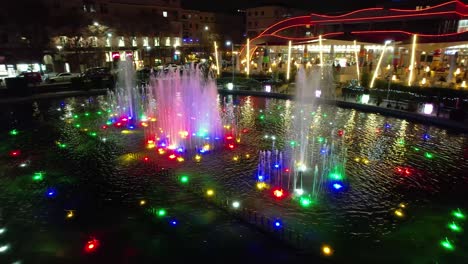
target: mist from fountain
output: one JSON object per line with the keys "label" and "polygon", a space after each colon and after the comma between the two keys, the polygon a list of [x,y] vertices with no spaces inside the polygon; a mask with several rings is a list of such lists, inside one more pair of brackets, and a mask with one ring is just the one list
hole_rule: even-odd
{"label": "mist from fountain", "polygon": [[143,102],[142,100],[145,87],[137,86],[136,81],[136,72],[131,59],[127,58],[126,60],[119,61],[117,71],[117,79],[115,91],[109,91],[109,102],[110,108],[115,115],[117,119],[129,119],[128,125],[131,126],[135,125],[140,115],[144,113]]}
{"label": "mist from fountain", "polygon": [[157,117],[157,121],[149,129],[150,137],[154,137],[158,145],[166,148],[186,150],[188,149],[207,150],[215,146],[216,141],[221,140],[222,132],[222,125],[218,105],[218,96],[216,83],[210,71],[199,66],[189,66],[173,68],[166,71],[162,71],[152,75],[149,86],[147,89],[147,96],[149,99],[146,115],[153,117]]}
{"label": "mist from fountain", "polygon": [[333,127],[330,131],[330,135],[323,137],[317,135],[319,126],[326,126],[331,124],[325,122],[317,111],[317,101],[319,97],[325,96],[332,99],[334,95],[333,71],[331,67],[299,68],[296,78],[296,86],[295,105],[291,115],[292,123],[285,144],[285,149],[281,151],[275,149],[264,151],[260,151],[257,172],[257,179],[281,188],[291,190],[299,196],[307,193],[310,198],[317,199],[326,182],[340,184],[334,186],[343,186],[344,173],[346,161],[345,156],[346,150],[344,142],[344,131]]}

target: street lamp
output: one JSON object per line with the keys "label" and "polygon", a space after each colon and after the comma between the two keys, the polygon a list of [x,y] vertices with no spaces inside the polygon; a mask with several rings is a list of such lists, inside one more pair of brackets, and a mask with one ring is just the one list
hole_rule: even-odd
{"label": "street lamp", "polygon": [[[391,83],[393,78],[393,68],[395,68],[391,66],[390,72],[388,77],[388,81],[387,98],[387,105],[388,103],[389,98],[389,94]],[[384,43],[387,45],[393,44],[393,48],[391,64],[394,64],[395,50],[394,52],[395,46],[395,42],[392,40],[388,40]],[[391,75],[392,77],[390,77]]]}
{"label": "street lamp", "polygon": [[93,24],[95,26],[99,26],[99,23],[95,21]]}
{"label": "street lamp", "polygon": [[234,76],[235,72],[234,63],[234,44],[230,41],[226,41],[226,46],[231,46],[231,58],[232,74],[232,82],[234,85]]}
{"label": "street lamp", "polygon": [[208,25],[207,27],[206,25],[204,28],[205,31],[208,31],[209,29]]}

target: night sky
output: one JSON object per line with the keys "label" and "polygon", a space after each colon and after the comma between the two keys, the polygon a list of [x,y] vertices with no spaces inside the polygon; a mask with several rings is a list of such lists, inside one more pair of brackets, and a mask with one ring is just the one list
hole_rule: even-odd
{"label": "night sky", "polygon": [[417,5],[434,5],[442,2],[446,2],[450,0],[222,0],[218,1],[208,0],[182,0],[182,3],[185,8],[212,11],[232,11],[249,7],[273,4],[281,4],[290,7],[294,7],[309,10],[313,12],[335,12],[350,11],[362,8],[370,7],[374,7],[378,5],[406,6],[410,6],[414,8]]}

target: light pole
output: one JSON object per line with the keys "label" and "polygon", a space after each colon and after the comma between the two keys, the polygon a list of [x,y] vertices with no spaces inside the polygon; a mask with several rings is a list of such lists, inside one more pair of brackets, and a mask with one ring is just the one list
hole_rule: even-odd
{"label": "light pole", "polygon": [[231,64],[232,70],[232,83],[234,84],[235,67],[234,66],[234,44],[230,41],[226,41],[226,46],[231,46],[231,62],[232,66]]}
{"label": "light pole", "polygon": [[388,105],[389,96],[389,93],[392,79],[393,75],[393,71],[394,65],[393,67],[394,62],[395,52],[395,42],[392,40],[388,40],[387,39],[386,44],[392,44],[393,49],[392,54],[391,67],[390,73],[388,79],[388,83],[387,96],[386,100]]}

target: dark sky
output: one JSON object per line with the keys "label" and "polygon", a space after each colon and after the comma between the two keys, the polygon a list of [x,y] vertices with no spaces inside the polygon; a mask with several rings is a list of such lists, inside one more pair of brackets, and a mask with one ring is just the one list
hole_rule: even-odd
{"label": "dark sky", "polygon": [[282,4],[290,7],[294,7],[315,12],[331,12],[350,11],[362,8],[370,7],[374,7],[378,5],[399,5],[402,7],[406,5],[413,7],[420,4],[434,5],[442,2],[446,2],[450,0],[182,0],[183,6],[190,9],[217,11],[232,11],[243,8],[271,4]]}
{"label": "dark sky", "polygon": [[184,7],[192,9],[222,11],[227,11],[270,4],[283,4],[289,7],[295,7],[308,10],[317,11],[341,11],[350,10],[363,7],[372,7],[376,5],[376,3],[388,2],[390,0],[217,0],[181,0]]}

